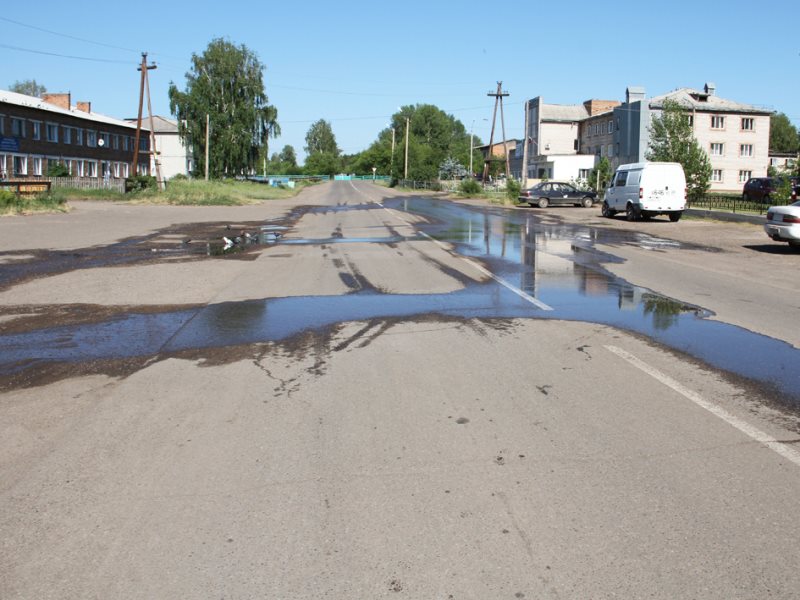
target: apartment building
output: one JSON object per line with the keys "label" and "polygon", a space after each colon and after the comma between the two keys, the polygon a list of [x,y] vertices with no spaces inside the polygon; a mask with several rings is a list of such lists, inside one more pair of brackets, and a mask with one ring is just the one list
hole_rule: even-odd
{"label": "apartment building", "polygon": [[[749,177],[766,176],[769,163],[769,128],[771,111],[752,105],[719,98],[714,83],[707,83],[702,90],[683,88],[647,100],[644,88],[628,86],[623,103],[603,100],[590,100],[580,105],[557,106],[543,104],[540,96],[528,102],[528,178],[544,177],[564,179],[584,177],[600,158],[607,157],[613,169],[623,164],[645,161],[650,141],[650,125],[653,118],[661,113],[666,101],[673,100],[684,106],[690,115],[695,138],[708,155],[712,166],[711,191],[738,192]],[[565,163],[564,157],[570,154],[592,157],[590,166]],[[567,168],[561,169],[549,168],[556,162],[555,157]],[[543,155],[551,148],[556,150],[557,157]]]}
{"label": "apartment building", "polygon": [[[43,98],[32,97],[0,89],[0,179],[20,179],[45,177],[52,163],[65,165],[72,176],[95,178],[126,178],[132,174],[136,125],[131,123],[94,112],[89,102],[78,102],[73,107],[70,94],[45,94]],[[149,173],[149,131],[143,131],[139,145],[139,174]]]}

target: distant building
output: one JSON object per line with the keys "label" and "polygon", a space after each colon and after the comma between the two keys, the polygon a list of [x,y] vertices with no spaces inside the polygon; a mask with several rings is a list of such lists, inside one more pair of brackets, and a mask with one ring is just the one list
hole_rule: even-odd
{"label": "distant building", "polygon": [[[124,179],[132,174],[136,127],[129,122],[93,112],[89,102],[78,102],[73,107],[69,93],[57,94],[45,94],[42,99],[0,89],[0,177],[4,179],[38,178],[46,176],[49,166],[54,163],[64,165],[72,176],[94,178]],[[139,173],[149,173],[149,134],[140,137]]]}
{"label": "distant building", "polygon": [[[645,161],[650,141],[649,128],[653,118],[661,113],[666,100],[675,100],[689,111],[695,138],[708,155],[712,166],[711,191],[740,191],[743,183],[751,177],[766,175],[769,163],[769,118],[773,111],[717,97],[715,84],[707,83],[703,90],[683,88],[647,100],[644,88],[630,86],[626,91],[625,102],[590,100],[580,105],[547,105],[538,96],[527,103],[528,179],[552,178],[563,179],[584,178],[600,158],[607,157],[613,169],[622,164]],[[591,158],[590,163],[567,158],[574,155]]]}
{"label": "distant building", "polygon": [[[192,152],[185,146],[178,133],[178,121],[160,116],[153,116],[153,131],[155,135],[155,156],[151,155],[150,170],[151,174],[156,175],[155,158],[157,156],[163,180],[168,180],[176,175],[190,176],[193,170]],[[150,124],[149,117],[143,117],[141,124],[149,130]],[[136,119],[127,119],[130,123],[136,124]]]}

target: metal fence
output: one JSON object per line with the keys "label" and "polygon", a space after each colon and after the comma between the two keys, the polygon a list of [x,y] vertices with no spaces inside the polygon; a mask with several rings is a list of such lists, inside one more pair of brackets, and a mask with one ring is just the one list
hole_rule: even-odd
{"label": "metal fence", "polygon": [[765,203],[749,200],[743,200],[741,196],[731,196],[709,195],[702,198],[689,201],[689,207],[695,209],[716,210],[737,213],[747,213],[764,214],[770,206],[790,204],[792,200],[784,201],[772,199]]}
{"label": "metal fence", "polygon": [[50,177],[45,179],[51,181],[51,187],[56,187],[87,190],[108,190],[125,193],[125,179],[107,179],[88,177]]}

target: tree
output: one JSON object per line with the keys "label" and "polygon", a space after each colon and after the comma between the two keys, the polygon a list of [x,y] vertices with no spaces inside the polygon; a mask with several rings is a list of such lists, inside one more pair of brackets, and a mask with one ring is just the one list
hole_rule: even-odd
{"label": "tree", "polygon": [[30,96],[41,97],[47,92],[46,87],[37,83],[35,79],[18,81],[11,85],[9,89],[13,92]]}
{"label": "tree", "polygon": [[340,157],[336,153],[324,151],[311,154],[306,158],[305,165],[305,173],[311,175],[327,175],[332,176],[340,172],[342,164]]}
{"label": "tree", "polygon": [[800,148],[800,132],[791,123],[787,115],[783,113],[775,113],[770,118],[770,130],[769,147],[770,151],[785,153],[796,153]]}
{"label": "tree", "polygon": [[293,146],[289,145],[285,145],[278,156],[280,161],[288,167],[297,167],[297,163],[296,154]]}
{"label": "tree", "polygon": [[311,125],[305,137],[306,144],[305,149],[308,156],[318,153],[328,153],[338,157],[340,153],[335,137],[332,130],[331,124],[322,118]]}
{"label": "tree", "polygon": [[193,54],[191,70],[186,73],[186,90],[181,92],[172,81],[169,88],[170,110],[178,119],[180,136],[192,150],[195,164],[200,173],[205,169],[206,131],[206,114],[210,120],[209,172],[213,177],[232,176],[253,171],[258,168],[259,155],[266,156],[267,140],[280,134],[280,128],[277,119],[277,109],[269,104],[264,88],[263,77],[264,67],[255,54],[244,45],[237,46],[228,41],[219,38],[211,41],[202,55]]}
{"label": "tree", "polygon": [[686,177],[688,198],[695,199],[702,197],[709,188],[711,173],[711,164],[708,156],[694,137],[688,113],[681,104],[673,100],[666,100],[663,105],[661,114],[653,118],[650,128],[650,145],[646,156],[649,161],[670,162],[679,162],[683,167]]}
{"label": "tree", "polygon": [[597,164],[590,173],[586,182],[590,189],[593,190],[599,194],[606,188],[607,184],[611,181],[613,174],[610,163],[607,157],[601,157]]}

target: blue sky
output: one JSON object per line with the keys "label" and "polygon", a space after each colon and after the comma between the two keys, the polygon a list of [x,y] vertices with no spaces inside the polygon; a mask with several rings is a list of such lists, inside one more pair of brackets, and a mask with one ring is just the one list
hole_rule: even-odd
{"label": "blue sky", "polygon": [[136,67],[144,50],[159,67],[149,73],[154,113],[169,115],[167,90],[171,80],[183,88],[192,53],[202,53],[211,39],[219,37],[250,47],[266,66],[265,85],[270,103],[277,107],[283,135],[271,142],[273,152],[290,143],[302,158],[304,138],[311,123],[321,118],[331,122],[339,145],[346,154],[365,150],[402,104],[431,103],[460,119],[468,129],[488,142],[494,100],[486,95],[500,80],[510,95],[505,101],[506,135],[510,138],[522,136],[524,99],[542,96],[547,103],[575,104],[591,98],[623,100],[627,85],[643,86],[650,97],[682,87],[701,88],[708,80],[716,83],[718,96],[783,112],[800,127],[800,47],[793,24],[800,14],[796,1],[711,3],[676,0],[667,5],[624,1],[612,3],[582,2],[448,2],[409,0],[402,2],[289,2],[215,1],[135,3],[42,0],[34,4],[9,3],[0,14],[0,88],[31,77],[53,92],[71,91],[73,101],[88,100],[96,112],[122,118],[136,115],[139,83]]}

